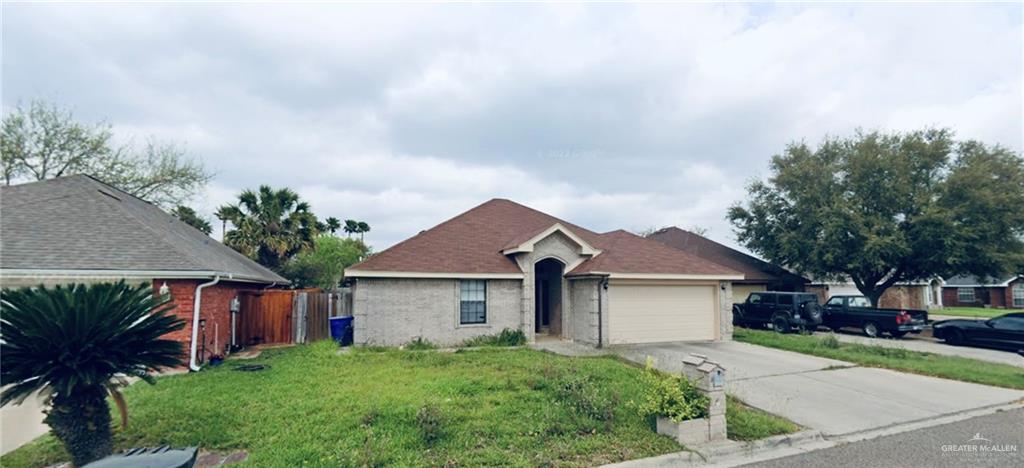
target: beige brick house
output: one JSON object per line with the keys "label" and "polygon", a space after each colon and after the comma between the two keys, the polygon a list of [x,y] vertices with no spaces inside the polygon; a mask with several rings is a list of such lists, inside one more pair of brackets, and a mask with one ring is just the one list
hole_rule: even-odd
{"label": "beige brick house", "polygon": [[406,240],[346,270],[346,278],[353,279],[355,341],[361,344],[399,345],[420,337],[442,345],[456,344],[474,336],[497,333],[506,328],[523,330],[531,340],[543,335],[595,345],[679,341],[731,340],[732,281],[744,279],[741,273],[702,258],[620,230],[599,234],[508,200],[494,199]]}

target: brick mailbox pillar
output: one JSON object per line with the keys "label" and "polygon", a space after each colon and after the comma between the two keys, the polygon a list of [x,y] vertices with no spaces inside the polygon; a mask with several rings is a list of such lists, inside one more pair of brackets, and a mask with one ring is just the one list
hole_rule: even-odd
{"label": "brick mailbox pillar", "polygon": [[708,417],[701,421],[706,423],[706,442],[712,442],[726,440],[727,436],[726,417],[725,370],[719,363],[709,360],[705,355],[690,354],[683,359],[683,376],[692,381],[699,390],[708,396],[709,400]]}

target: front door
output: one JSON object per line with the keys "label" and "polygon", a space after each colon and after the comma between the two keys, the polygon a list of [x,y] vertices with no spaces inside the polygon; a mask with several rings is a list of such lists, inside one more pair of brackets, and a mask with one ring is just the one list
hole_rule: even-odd
{"label": "front door", "polygon": [[561,262],[549,258],[535,264],[535,333],[560,336],[562,331],[562,280],[563,266]]}

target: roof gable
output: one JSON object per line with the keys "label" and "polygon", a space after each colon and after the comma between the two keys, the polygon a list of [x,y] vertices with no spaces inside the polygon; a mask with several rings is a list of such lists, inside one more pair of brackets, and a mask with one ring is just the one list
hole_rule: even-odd
{"label": "roof gable", "polygon": [[556,223],[551,226],[536,233],[525,234],[528,236],[524,241],[515,240],[508,244],[502,251],[503,254],[508,255],[522,253],[533,252],[536,243],[556,233],[561,233],[580,247],[580,253],[585,256],[591,256],[599,254],[601,251],[593,246],[560,223]]}
{"label": "roof gable", "polygon": [[42,270],[51,272],[68,271],[130,271],[195,273],[198,278],[211,272],[225,274],[240,279],[269,283],[283,283],[287,280],[149,203],[88,176],[76,175],[3,188],[0,200],[3,222],[0,226],[0,266],[5,272]]}

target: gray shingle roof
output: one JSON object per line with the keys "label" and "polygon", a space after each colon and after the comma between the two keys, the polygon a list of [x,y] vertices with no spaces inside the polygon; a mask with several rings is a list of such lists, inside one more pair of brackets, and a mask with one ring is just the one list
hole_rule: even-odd
{"label": "gray shingle roof", "polygon": [[972,275],[957,275],[945,280],[945,286],[1001,286],[1018,276],[1017,274],[1007,274],[992,278],[982,278]]}
{"label": "gray shingle roof", "polygon": [[200,273],[216,272],[251,281],[285,283],[285,279],[181,221],[153,205],[86,175],[77,175],[0,188],[0,270],[98,270],[195,272],[197,278],[208,276]]}

